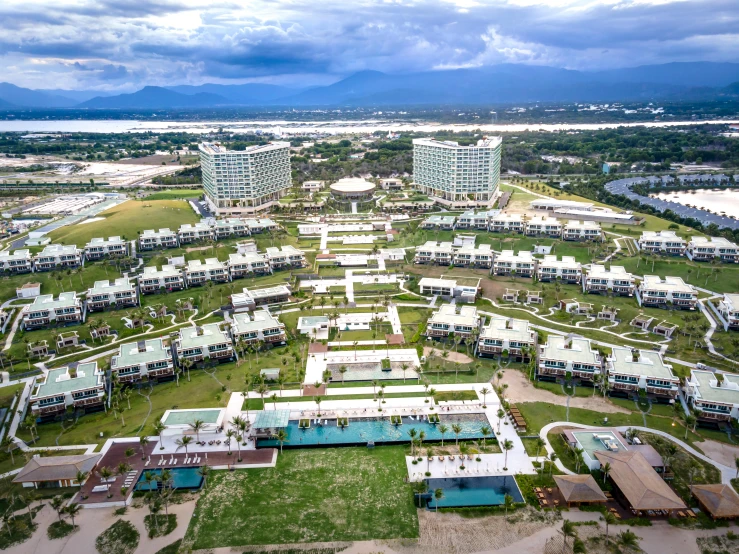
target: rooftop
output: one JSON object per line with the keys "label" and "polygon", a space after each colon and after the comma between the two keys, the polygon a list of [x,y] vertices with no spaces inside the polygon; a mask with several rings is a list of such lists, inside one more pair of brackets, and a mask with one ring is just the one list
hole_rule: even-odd
{"label": "rooftop", "polygon": [[677,379],[673,373],[671,366],[665,364],[660,353],[648,350],[637,350],[639,356],[637,361],[632,360],[634,356],[631,348],[619,347],[612,347],[612,355],[609,359],[612,365],[612,371],[616,373],[635,376],[641,376],[650,378],[667,379],[672,380]]}
{"label": "rooftop", "polygon": [[693,485],[690,490],[712,517],[717,518],[730,518],[739,517],[739,496],[731,485],[721,484],[707,484],[703,485]]}
{"label": "rooftop", "polygon": [[154,237],[167,236],[176,234],[168,228],[161,228],[157,231],[153,230],[144,230],[141,236],[144,237]]}
{"label": "rooftop", "polygon": [[731,247],[735,248],[738,246],[724,237],[713,237],[693,236],[690,240],[691,243],[697,246],[706,246],[711,245],[721,247]]}
{"label": "rooftop", "polygon": [[659,276],[649,275],[644,275],[642,282],[642,288],[646,290],[653,290],[669,292],[683,292],[696,294],[695,288],[693,286],[685,283],[681,277],[666,276],[663,280]]}
{"label": "rooftop", "polygon": [[563,268],[581,268],[581,264],[577,262],[574,256],[563,256],[558,260],[556,255],[545,255],[542,261],[540,261],[540,266]]}
{"label": "rooftop", "polygon": [[607,270],[604,265],[598,264],[591,264],[590,269],[588,273],[590,277],[601,278],[622,278],[624,279],[633,278],[633,275],[627,272],[623,266],[616,266],[612,265]]}
{"label": "rooftop", "polygon": [[259,331],[264,329],[282,326],[278,319],[266,309],[256,310],[253,314],[245,312],[234,314],[233,319],[233,325],[236,329],[236,333],[239,334],[251,331]]}
{"label": "rooftop", "polygon": [[191,260],[187,262],[187,271],[196,271],[203,270],[208,271],[216,269],[226,269],[226,263],[222,262],[215,258],[207,258],[204,262],[200,260]]}
{"label": "rooftop", "polygon": [[124,242],[120,236],[112,236],[107,239],[98,237],[92,238],[88,244],[88,246],[103,246],[109,244],[119,244]]}
{"label": "rooftop", "polygon": [[143,273],[143,277],[161,277],[166,276],[181,275],[180,270],[173,265],[164,265],[159,269],[155,266],[149,266],[144,268]]}
{"label": "rooftop", "polygon": [[42,295],[35,297],[33,302],[29,307],[30,311],[42,309],[43,310],[48,310],[58,308],[74,306],[77,302],[76,292],[72,291],[60,293],[57,299],[55,300],[52,294]]}
{"label": "rooftop", "polygon": [[739,404],[739,376],[727,373],[723,373],[723,383],[719,383],[714,372],[694,369],[691,372],[691,384],[697,396],[702,400],[709,402],[717,402],[725,404]]}
{"label": "rooftop", "polygon": [[70,375],[75,373],[75,368],[69,367],[65,367],[49,370],[43,382],[39,383],[36,390],[31,396],[31,399],[42,398],[64,394],[82,390],[95,388],[103,383],[103,373],[98,371],[97,362],[89,362],[77,365],[75,378]]}
{"label": "rooftop", "polygon": [[257,413],[253,427],[255,429],[264,429],[283,428],[288,426],[290,411],[288,410],[262,410]]}
{"label": "rooftop", "polygon": [[119,354],[113,356],[111,366],[113,368],[118,368],[171,359],[171,353],[164,343],[162,338],[156,338],[148,340],[122,344],[119,347]]}
{"label": "rooftop", "polygon": [[212,323],[201,326],[193,327],[188,327],[181,329],[179,334],[180,338],[180,345],[181,349],[185,349],[201,347],[225,343],[230,343],[230,338],[227,332],[223,329],[219,323]]}
{"label": "rooftop", "polygon": [[577,363],[600,364],[599,356],[597,352],[592,350],[590,340],[580,337],[566,337],[555,335],[548,335],[546,344],[542,346],[542,352],[541,357],[547,359],[565,361],[571,361]]}
{"label": "rooftop", "polygon": [[440,287],[455,288],[457,284],[457,280],[452,280],[435,278],[431,278],[423,277],[419,282],[419,287]]}
{"label": "rooftop", "polygon": [[72,245],[50,244],[45,247],[39,256],[52,256],[70,254],[76,254],[78,250],[77,245]]}
{"label": "rooftop", "polygon": [[467,146],[460,146],[458,142],[448,140],[444,141],[428,138],[421,138],[413,139],[413,145],[420,145],[433,146],[454,149],[462,149],[464,150],[476,148],[496,148],[502,144],[502,137],[484,137],[475,144]]}
{"label": "rooftop", "polygon": [[459,307],[454,304],[444,304],[428,320],[429,324],[437,322],[458,325],[465,325],[476,326],[479,319],[476,306],[463,306]]}
{"label": "rooftop", "polygon": [[120,277],[111,282],[112,281],[105,280],[95,281],[94,286],[88,290],[87,295],[112,293],[134,289],[134,286],[129,279],[125,277]]}
{"label": "rooftop", "polygon": [[492,338],[504,340],[510,340],[522,342],[530,342],[533,338],[533,331],[529,330],[529,321],[498,316],[493,316],[488,324],[483,329],[479,338]]}
{"label": "rooftop", "polygon": [[586,475],[555,475],[553,477],[562,495],[566,502],[606,502],[607,498],[591,474]]}
{"label": "rooftop", "polygon": [[666,230],[660,231],[643,231],[641,238],[641,240],[667,240],[671,241],[684,242],[674,231]]}
{"label": "rooftop", "polygon": [[30,482],[70,480],[76,480],[77,474],[81,472],[89,473],[94,469],[98,461],[101,457],[101,454],[85,454],[81,455],[65,456],[36,457],[32,458],[12,481],[17,483]]}
{"label": "rooftop", "polygon": [[364,179],[358,178],[343,178],[329,186],[330,189],[335,191],[348,193],[353,192],[369,192],[375,189],[375,184]]}

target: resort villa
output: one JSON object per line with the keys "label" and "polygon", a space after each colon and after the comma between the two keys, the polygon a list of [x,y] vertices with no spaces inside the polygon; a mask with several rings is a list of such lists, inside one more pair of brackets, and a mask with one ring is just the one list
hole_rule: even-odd
{"label": "resort villa", "polygon": [[231,302],[232,306],[236,311],[251,310],[260,306],[267,306],[273,304],[284,303],[289,301],[291,289],[286,285],[278,285],[259,289],[250,289],[244,288],[242,293],[236,293],[231,296]]}
{"label": "resort villa", "polygon": [[139,246],[140,250],[150,250],[158,248],[174,248],[179,246],[178,235],[174,232],[167,228],[161,228],[157,231],[151,230],[144,230],[139,239]]}
{"label": "resort villa", "polygon": [[429,229],[452,230],[455,228],[456,216],[443,216],[435,215],[431,216],[423,221],[420,226],[424,229]]}
{"label": "resort villa", "polygon": [[97,362],[88,362],[50,370],[46,374],[39,377],[29,397],[29,406],[34,416],[44,419],[51,419],[70,408],[76,410],[80,409],[86,412],[102,410],[105,392],[105,377],[104,372],[98,370]]}
{"label": "resort villa", "polygon": [[536,271],[537,261],[529,251],[520,251],[517,255],[511,250],[504,250],[498,255],[496,255],[493,264],[493,273],[497,275],[514,275],[518,277],[532,277]]}
{"label": "resort villa", "polygon": [[677,256],[681,256],[685,253],[686,243],[684,240],[677,236],[675,232],[663,230],[658,232],[650,231],[644,231],[637,244],[639,249],[644,252],[656,254],[664,254]]}
{"label": "resort villa", "polygon": [[272,270],[279,270],[287,267],[298,268],[306,267],[306,261],[304,252],[291,245],[283,245],[280,247],[269,247],[265,249],[265,254]]}
{"label": "resort villa", "polygon": [[51,294],[34,297],[33,303],[23,308],[23,328],[27,330],[58,324],[78,323],[82,321],[82,304],[75,291],[60,293],[56,300]]}
{"label": "resort villa", "polygon": [[0,252],[0,269],[5,272],[14,273],[23,273],[32,271],[32,258],[29,249],[22,249],[11,252],[7,250]]}
{"label": "resort villa", "polygon": [[517,214],[499,213],[490,218],[489,226],[488,229],[493,232],[510,233],[523,233],[525,224],[522,214]]}
{"label": "resort villa", "polygon": [[687,244],[686,254],[689,259],[695,261],[711,261],[716,260],[725,263],[739,263],[739,246],[723,237],[711,237],[693,236]]}
{"label": "resort villa", "polygon": [[200,260],[192,260],[188,261],[184,273],[187,286],[202,285],[208,282],[224,283],[230,281],[229,268],[225,262],[221,262],[215,258],[207,258],[204,262]]}
{"label": "resort villa", "polygon": [[599,223],[592,221],[569,220],[563,227],[562,238],[569,241],[600,241],[603,237],[600,225]]}
{"label": "resort villa", "polygon": [[677,398],[680,381],[673,373],[672,367],[664,362],[661,353],[649,350],[641,350],[624,347],[613,347],[611,356],[607,358],[607,369],[610,392],[611,396],[624,396],[630,398],[635,398],[643,394],[654,401],[672,403]]}
{"label": "resort villa", "polygon": [[640,306],[669,307],[692,310],[695,309],[697,302],[697,291],[693,286],[684,282],[682,278],[668,276],[663,279],[657,276],[651,275],[645,275],[643,279],[636,289],[637,300]]}
{"label": "resort villa", "polygon": [[252,275],[266,274],[271,272],[270,266],[269,262],[265,256],[256,252],[246,252],[242,254],[237,253],[229,254],[228,266],[232,279],[240,278]]}
{"label": "resort villa", "polygon": [[545,255],[543,260],[539,261],[537,268],[537,276],[539,281],[545,282],[559,279],[568,283],[580,283],[582,276],[582,265],[572,256],[562,256],[561,260],[558,260],[556,255]]}
{"label": "resort villa", "polygon": [[204,222],[199,222],[194,224],[185,224],[181,225],[178,231],[177,236],[180,244],[185,244],[199,241],[212,240],[214,237],[214,233],[212,228]]}
{"label": "resort villa", "polygon": [[739,329],[739,294],[735,294],[725,293],[718,304],[718,311],[723,320],[725,330],[734,329]]}
{"label": "resort villa", "polygon": [[481,357],[498,356],[505,353],[516,361],[527,361],[531,356],[536,354],[537,334],[530,326],[529,321],[498,316],[493,316],[480,333],[477,350]]}
{"label": "resort villa", "polygon": [[491,220],[501,213],[497,210],[482,211],[477,213],[473,210],[469,211],[465,212],[457,218],[457,223],[456,228],[461,229],[469,229],[488,230]]}
{"label": "resort villa", "polygon": [[539,358],[537,366],[537,375],[540,380],[568,381],[572,380],[576,382],[594,384],[596,376],[601,375],[602,361],[600,354],[592,349],[590,340],[579,337],[567,337],[555,335],[548,335],[546,344],[540,346]]}
{"label": "resort villa", "polygon": [[286,338],[285,326],[273,315],[266,309],[261,309],[252,313],[244,312],[235,313],[231,325],[231,335],[235,344],[241,341],[252,343],[285,344]]}
{"label": "resort villa", "polygon": [[45,247],[43,251],[34,257],[34,267],[36,271],[47,271],[59,268],[71,268],[81,266],[83,261],[84,252],[73,245],[68,245],[52,244]]}
{"label": "resort villa", "polygon": [[146,379],[154,381],[171,379],[174,375],[174,367],[172,349],[164,344],[164,339],[161,337],[130,343],[121,344],[117,355],[112,356],[111,363],[111,372],[117,375],[119,380],[124,383],[129,382],[137,382]]}
{"label": "resort villa", "polygon": [[611,265],[609,269],[600,264],[591,264],[590,268],[587,272],[583,281],[583,291],[589,293],[606,294],[610,291],[615,295],[633,296],[636,286],[635,278],[632,274],[627,272],[623,266],[617,266]]}
{"label": "resort villa", "polygon": [[107,280],[96,281],[93,287],[88,290],[86,294],[86,304],[88,311],[95,311],[113,307],[116,308],[134,306],[138,304],[138,296],[135,286],[129,278],[125,277],[121,277],[111,282]]}
{"label": "resort villa", "polygon": [[435,241],[427,241],[424,245],[417,247],[415,257],[415,263],[420,264],[432,264],[450,266],[452,263],[454,252],[451,242],[443,242],[439,243]]}
{"label": "resort villa", "polygon": [[181,271],[172,265],[165,265],[159,269],[155,266],[145,267],[142,274],[138,277],[140,293],[144,294],[163,291],[173,291],[185,289],[185,282]]}
{"label": "resort villa", "polygon": [[490,244],[482,244],[478,246],[465,246],[455,249],[453,264],[456,266],[467,267],[488,268],[492,267],[494,255]]}
{"label": "resort villa", "polygon": [[223,328],[221,323],[213,323],[200,326],[186,327],[180,330],[174,343],[178,364],[187,359],[194,363],[211,360],[215,361],[230,360],[234,358],[234,352],[231,339],[227,331]]}
{"label": "resort villa", "polygon": [[235,218],[226,218],[224,219],[218,219],[213,227],[213,231],[217,240],[234,236],[238,237],[250,235],[250,229],[243,219]]}
{"label": "resort villa", "polygon": [[120,257],[124,256],[128,253],[127,242],[118,236],[112,236],[107,239],[101,238],[92,238],[90,242],[85,246],[84,252],[86,260],[93,260],[102,258],[107,256]]}
{"label": "resort villa", "polygon": [[424,277],[419,282],[419,286],[420,294],[426,296],[439,296],[446,299],[457,298],[462,301],[469,302],[474,302],[479,290],[479,279],[477,285],[460,285],[456,280],[429,278]]}
{"label": "resort villa", "polygon": [[716,373],[705,370],[692,369],[690,377],[685,384],[684,390],[686,398],[690,406],[697,410],[697,416],[700,421],[719,424],[726,423],[739,419],[739,376],[728,373]]}
{"label": "resort villa", "polygon": [[525,235],[530,236],[543,236],[556,238],[560,238],[562,234],[562,224],[555,218],[544,215],[545,216],[536,216],[525,222]]}
{"label": "resort villa", "polygon": [[428,319],[426,331],[429,337],[442,338],[446,339],[451,336],[459,336],[466,339],[472,336],[475,332],[479,332],[480,326],[480,317],[477,312],[477,308],[473,306],[463,306],[459,307],[453,304],[444,304]]}

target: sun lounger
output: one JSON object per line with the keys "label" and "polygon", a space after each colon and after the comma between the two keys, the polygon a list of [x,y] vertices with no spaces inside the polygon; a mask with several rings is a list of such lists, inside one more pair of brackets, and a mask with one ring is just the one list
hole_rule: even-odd
{"label": "sun lounger", "polygon": [[696,514],[691,510],[687,510],[687,512],[686,512],[690,517],[695,518],[696,516]]}
{"label": "sun lounger", "polygon": [[100,485],[93,487],[91,492],[95,493],[102,492],[107,492],[108,489],[107,485]]}
{"label": "sun lounger", "polygon": [[537,493],[542,492],[542,489],[539,487],[535,487],[534,490]]}
{"label": "sun lounger", "polygon": [[540,502],[542,506],[548,506],[548,501],[545,499],[541,499]]}
{"label": "sun lounger", "polygon": [[614,516],[615,518],[620,520],[621,519],[623,518],[616,512],[615,511]]}

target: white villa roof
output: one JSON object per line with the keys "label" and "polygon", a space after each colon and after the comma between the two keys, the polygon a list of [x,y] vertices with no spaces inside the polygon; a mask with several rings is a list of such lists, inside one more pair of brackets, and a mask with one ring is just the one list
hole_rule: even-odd
{"label": "white villa roof", "polygon": [[573,268],[581,268],[581,264],[575,260],[574,256],[563,256],[559,261],[556,255],[545,255],[543,260],[539,263],[540,267],[549,267],[564,268],[568,269]]}
{"label": "white villa roof", "polygon": [[545,215],[538,215],[531,218],[526,223],[530,225],[532,224],[543,225],[553,225],[560,224],[559,220],[553,217]]}
{"label": "white villa roof", "polygon": [[225,342],[230,342],[230,338],[227,332],[223,329],[219,323],[212,323],[197,327],[187,327],[182,329],[179,334],[181,348],[184,349],[200,347],[204,347],[212,345],[222,344]]}
{"label": "white villa roof", "polygon": [[155,238],[165,236],[169,236],[177,234],[168,228],[161,228],[157,231],[153,230],[144,230],[141,236],[149,238],[150,237]]}
{"label": "white villa roof", "polygon": [[282,326],[278,319],[267,310],[263,309],[255,311],[251,316],[248,312],[236,313],[233,317],[233,325],[238,335],[249,331],[255,331]]}
{"label": "white villa roof", "polygon": [[143,341],[120,344],[118,355],[113,356],[111,367],[118,368],[164,360],[169,360],[171,356],[161,337]]}
{"label": "white villa roof", "polygon": [[583,209],[587,210],[593,207],[593,203],[587,203],[575,201],[561,200],[550,198],[538,198],[530,202],[530,206],[543,206],[555,208],[559,207],[564,208]]}
{"label": "white villa roof", "polygon": [[531,342],[533,339],[533,331],[530,330],[528,321],[519,319],[494,316],[481,332],[480,338],[485,338],[505,340],[511,340],[521,342]]}
{"label": "white villa roof", "polygon": [[441,279],[435,278],[429,278],[423,277],[419,282],[419,287],[447,287],[452,289],[455,288],[457,283],[456,280]]}
{"label": "white villa roof", "polygon": [[600,230],[601,228],[600,224],[594,221],[569,220],[564,227],[566,229],[593,229]]}
{"label": "white villa roof", "polygon": [[536,261],[533,257],[533,254],[529,251],[519,251],[516,255],[513,250],[503,250],[500,254],[496,256],[496,261],[515,262],[519,263],[524,262],[530,262],[532,263]]}
{"label": "white villa roof", "polygon": [[660,231],[645,231],[643,232],[640,240],[645,240],[674,242],[678,242],[685,243],[685,241],[681,238],[673,231],[665,230]]}
{"label": "white villa roof", "polygon": [[702,400],[709,402],[718,402],[726,404],[739,404],[739,376],[726,373],[722,373],[724,382],[719,386],[716,376],[713,372],[709,371],[693,369],[691,372],[691,384],[698,397]]}
{"label": "white villa roof", "polygon": [[244,294],[251,298],[256,299],[287,294],[290,294],[290,288],[285,285],[279,285],[275,286],[256,289],[250,289],[244,288]]}
{"label": "white villa roof", "polygon": [[457,325],[468,325],[476,328],[479,319],[476,306],[461,306],[457,312],[457,305],[451,304],[444,304],[428,320],[429,324],[437,322],[441,323]]}
{"label": "white villa roof", "polygon": [[[597,352],[592,350],[590,340],[579,337],[574,337],[570,338],[556,335],[549,335],[546,344],[542,346],[542,352],[541,357],[546,359],[564,361],[571,361],[577,363],[599,364],[599,356]],[[564,347],[570,340],[570,348]]]}
{"label": "white villa roof", "polygon": [[610,278],[629,279],[633,279],[633,275],[627,272],[623,266],[617,266],[611,265],[609,269],[606,269],[604,265],[598,264],[592,264],[588,272],[588,277],[599,278]]}
{"label": "white villa roof", "polygon": [[168,276],[181,275],[180,270],[176,267],[172,265],[164,265],[159,269],[155,266],[149,266],[144,268],[143,272],[142,277],[147,278],[164,277]]}
{"label": "white villa roof", "polygon": [[86,246],[103,246],[113,244],[120,244],[126,242],[119,236],[112,236],[107,239],[99,237],[93,238],[90,241]]}
{"label": "white villa roof", "polygon": [[59,308],[74,306],[77,304],[77,299],[76,292],[72,291],[60,293],[57,299],[55,300],[52,294],[42,295],[35,297],[33,302],[28,309],[29,311],[40,310],[49,310]]}
{"label": "white villa roof", "polygon": [[265,256],[256,252],[247,252],[243,254],[233,253],[229,255],[229,259],[228,263],[232,265],[239,264],[252,264],[256,262],[265,262],[266,260]]}
{"label": "white villa roof", "polygon": [[666,276],[663,281],[659,276],[649,275],[644,275],[642,283],[642,288],[646,290],[654,290],[670,292],[689,292],[695,294],[695,290],[693,286],[685,283],[681,277]]}
{"label": "white villa roof", "polygon": [[657,352],[646,350],[639,350],[639,361],[633,362],[632,348],[618,347],[614,347],[610,358],[611,364],[611,371],[615,373],[653,378],[675,380],[676,378],[672,371],[671,366],[664,363],[661,355]]}
{"label": "white villa roof", "polygon": [[26,249],[15,250],[12,254],[9,250],[5,250],[0,253],[0,260],[17,260],[28,259],[30,256],[30,250]]}
{"label": "white villa roof", "polygon": [[76,370],[76,377],[71,377],[69,367],[65,367],[49,370],[42,382],[38,384],[36,389],[31,396],[31,400],[94,388],[103,384],[103,372],[98,371],[97,362],[89,362],[77,365]]}
{"label": "white villa roof", "polygon": [[45,247],[43,251],[38,256],[46,256],[53,255],[51,256],[70,254],[75,254],[79,251],[76,245],[70,245],[52,244]]}
{"label": "white villa roof", "polygon": [[87,295],[106,293],[105,294],[118,292],[133,289],[134,287],[130,279],[123,277],[111,281],[105,280],[95,281],[94,286],[88,290]]}
{"label": "white villa roof", "polygon": [[187,262],[187,271],[198,271],[203,270],[208,271],[216,269],[226,269],[226,263],[220,261],[216,258],[207,258],[204,262],[200,260],[191,260]]}
{"label": "white villa roof", "polygon": [[737,248],[737,244],[730,241],[724,237],[713,237],[693,236],[690,240],[690,244],[697,246],[710,246],[722,247]]}

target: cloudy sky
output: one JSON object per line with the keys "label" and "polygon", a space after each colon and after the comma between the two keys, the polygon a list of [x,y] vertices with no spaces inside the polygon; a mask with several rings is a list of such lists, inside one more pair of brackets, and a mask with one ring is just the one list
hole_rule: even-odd
{"label": "cloudy sky", "polygon": [[739,0],[242,0],[215,2],[184,0],[0,0],[0,80],[34,88],[133,90],[143,85],[261,82],[291,85],[327,84],[359,70],[372,69],[391,73],[462,67],[478,67],[501,63],[526,63],[588,70],[677,61],[739,61]]}

